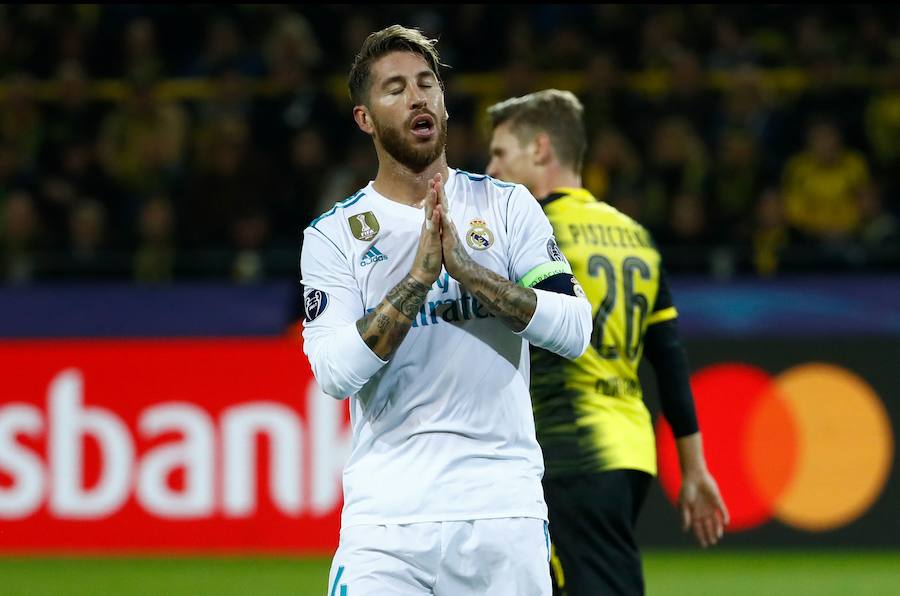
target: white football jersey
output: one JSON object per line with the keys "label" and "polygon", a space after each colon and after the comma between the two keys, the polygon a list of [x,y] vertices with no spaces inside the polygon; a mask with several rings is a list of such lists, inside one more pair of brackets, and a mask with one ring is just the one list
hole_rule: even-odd
{"label": "white football jersey", "polygon": [[[404,340],[389,361],[351,397],[352,451],[343,473],[344,505],[341,525],[390,524],[510,517],[547,518],[542,489],[543,459],[535,434],[529,389],[529,344],[500,321],[443,270]],[[304,233],[301,266],[307,313],[303,334],[307,354],[376,307],[411,270],[424,219],[424,210],[390,200],[376,192],[372,183],[312,222]],[[539,204],[525,187],[451,169],[445,187],[450,214],[469,255],[478,263],[516,283],[536,267],[554,260],[553,231]]]}

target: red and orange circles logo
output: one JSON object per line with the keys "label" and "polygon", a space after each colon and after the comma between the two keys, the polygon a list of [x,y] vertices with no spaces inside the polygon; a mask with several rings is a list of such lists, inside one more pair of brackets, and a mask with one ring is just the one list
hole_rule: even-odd
{"label": "red and orange circles logo", "polygon": [[[796,529],[814,532],[834,529],[852,522],[866,512],[878,498],[889,476],[895,444],[888,415],[878,396],[866,382],[848,370],[828,364],[801,364],[774,376],[758,368],[741,364],[722,364],[705,368],[693,375],[692,385],[708,466],[715,477],[731,514],[730,532],[751,529],[774,518]],[[675,443],[666,421],[661,416],[656,424],[660,481],[669,500],[676,502],[681,482]]]}

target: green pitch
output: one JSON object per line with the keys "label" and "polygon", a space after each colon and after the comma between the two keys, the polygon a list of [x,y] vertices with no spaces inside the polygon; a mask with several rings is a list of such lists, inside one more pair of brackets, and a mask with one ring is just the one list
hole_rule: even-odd
{"label": "green pitch", "polygon": [[[7,596],[247,596],[321,596],[325,594],[329,561],[325,559],[244,558],[87,558],[0,558],[0,594]],[[787,593],[793,596],[880,596],[900,593],[900,551],[876,552],[728,551],[649,551],[644,555],[648,596],[703,595],[755,596]]]}

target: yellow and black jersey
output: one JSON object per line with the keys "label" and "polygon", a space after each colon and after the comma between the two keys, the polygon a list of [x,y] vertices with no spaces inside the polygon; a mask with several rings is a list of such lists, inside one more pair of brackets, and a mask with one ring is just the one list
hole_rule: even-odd
{"label": "yellow and black jersey", "polygon": [[677,317],[661,267],[661,258],[648,233],[641,225],[583,189],[561,187],[540,201],[553,227],[558,244],[593,306],[593,329],[590,346],[580,358],[571,361],[541,349],[532,348],[531,388],[538,439],[543,449],[547,476],[617,469],[634,469],[656,474],[655,443],[651,417],[644,403],[637,372],[642,353],[644,336],[648,326]]}

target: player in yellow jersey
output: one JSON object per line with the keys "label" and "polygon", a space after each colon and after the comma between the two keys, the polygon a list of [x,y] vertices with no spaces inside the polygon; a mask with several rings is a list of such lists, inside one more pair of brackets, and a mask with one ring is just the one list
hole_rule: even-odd
{"label": "player in yellow jersey", "polygon": [[594,327],[590,348],[579,358],[571,362],[539,349],[532,349],[531,387],[537,433],[545,458],[544,486],[555,553],[553,562],[558,591],[573,596],[604,594],[643,595],[644,587],[640,556],[633,529],[656,468],[655,439],[650,415],[644,403],[637,371],[642,355],[646,355],[656,373],[663,412],[675,433],[683,480],[679,501],[684,529],[691,529],[703,547],[718,543],[729,516],[713,476],[707,470],[689,382],[689,372],[676,327],[677,312],[671,298],[657,249],[644,227],[581,188],[581,168],[586,145],[582,106],[573,93],[550,89],[501,102],[488,109],[493,129],[488,174],[506,181],[524,184],[539,200],[554,229],[558,246],[548,246],[549,252],[561,250],[593,305]]}

